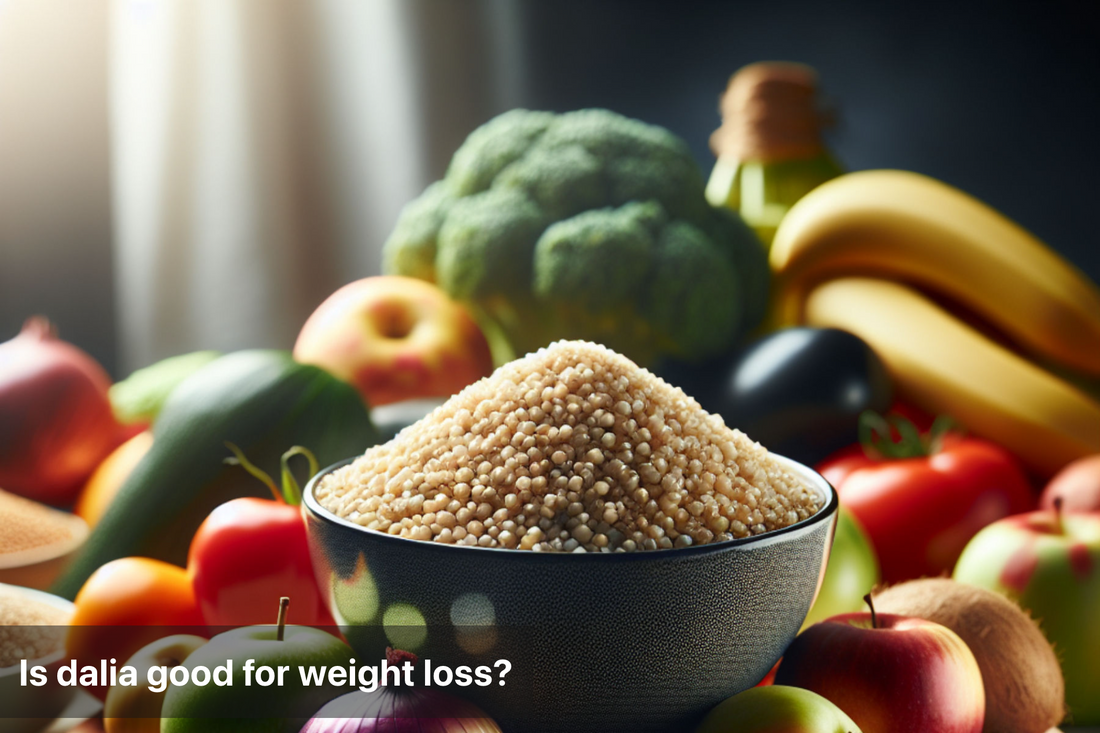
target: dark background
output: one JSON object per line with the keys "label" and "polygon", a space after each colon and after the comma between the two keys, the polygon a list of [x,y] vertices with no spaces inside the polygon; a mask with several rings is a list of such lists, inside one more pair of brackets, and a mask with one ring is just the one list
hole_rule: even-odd
{"label": "dark background", "polygon": [[[716,105],[730,75],[743,65],[762,60],[794,60],[818,69],[823,96],[838,118],[828,142],[848,169],[901,168],[937,177],[984,200],[1034,233],[1099,282],[1100,253],[1093,224],[1100,162],[1100,1],[1064,0],[1029,3],[889,3],[852,0],[661,1],[645,0],[395,0],[409,23],[411,58],[426,112],[424,141],[429,179],[441,176],[452,153],[475,126],[514,106],[562,111],[597,105],[670,128],[689,143],[706,175],[714,162],[706,142],[720,121]],[[87,350],[117,378],[126,376],[119,357],[113,273],[107,65],[110,1],[0,0],[0,340],[12,337],[28,314],[43,312],[60,324],[62,336]],[[341,272],[330,288],[372,272]],[[316,0],[283,0],[304,9]],[[289,349],[288,343],[252,344]],[[287,43],[288,56],[303,52]]]}
{"label": "dark background", "polygon": [[[732,71],[757,60],[792,60],[810,64],[820,72],[822,90],[838,121],[830,136],[831,147],[848,169],[902,168],[934,176],[975,195],[1027,227],[1099,281],[1100,253],[1093,226],[1100,158],[1100,3],[1060,0],[1038,3],[876,3],[855,1],[771,0],[756,2],[654,2],[647,0],[533,0],[520,4],[526,66],[523,106],[561,111],[598,105],[671,128],[688,141],[706,173],[714,162],[706,141],[719,122],[716,103]],[[459,144],[466,131],[455,130],[450,150]]]}

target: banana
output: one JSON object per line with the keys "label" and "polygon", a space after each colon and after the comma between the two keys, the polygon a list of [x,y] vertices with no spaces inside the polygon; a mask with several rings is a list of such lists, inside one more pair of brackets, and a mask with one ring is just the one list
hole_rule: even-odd
{"label": "banana", "polygon": [[1047,477],[1078,457],[1100,452],[1100,405],[1072,386],[974,330],[918,292],[900,283],[868,278],[842,278],[821,283],[810,291],[803,307],[807,324],[844,329],[864,339],[884,362],[901,394],[927,410],[953,416],[969,429],[1014,451],[1034,472]]}
{"label": "banana", "polygon": [[785,323],[798,323],[804,295],[813,284],[834,276],[873,275],[907,282],[957,303],[984,318],[1024,351],[1038,358],[1093,376],[1100,376],[1100,288],[1028,232],[978,200],[943,183],[916,173],[883,170],[851,173],[819,186],[796,204],[781,223],[770,252],[771,269],[779,276],[778,321]]}

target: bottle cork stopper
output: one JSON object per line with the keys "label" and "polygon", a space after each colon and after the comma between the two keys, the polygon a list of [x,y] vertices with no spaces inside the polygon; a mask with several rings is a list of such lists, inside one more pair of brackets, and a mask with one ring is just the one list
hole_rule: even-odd
{"label": "bottle cork stopper", "polygon": [[817,74],[811,67],[793,62],[759,62],[744,67],[732,76],[719,104],[723,124],[710,137],[711,150],[719,157],[740,160],[757,160],[766,162],[817,157],[823,150],[821,131],[824,120],[817,107]]}

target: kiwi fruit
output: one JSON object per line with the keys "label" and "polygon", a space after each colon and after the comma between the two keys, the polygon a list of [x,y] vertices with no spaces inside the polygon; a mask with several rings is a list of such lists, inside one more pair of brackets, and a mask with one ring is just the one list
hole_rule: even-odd
{"label": "kiwi fruit", "polygon": [[948,627],[961,637],[974,654],[982,674],[986,703],[983,733],[1043,733],[1056,726],[1065,716],[1064,681],[1057,657],[1035,621],[1013,601],[992,591],[943,578],[927,578],[905,582],[876,592],[873,598],[876,611],[926,619]]}

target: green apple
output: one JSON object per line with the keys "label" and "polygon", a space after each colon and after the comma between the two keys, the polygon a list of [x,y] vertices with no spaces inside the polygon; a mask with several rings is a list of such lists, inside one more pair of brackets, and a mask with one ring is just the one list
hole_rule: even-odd
{"label": "green apple", "polygon": [[[281,638],[282,627],[268,625],[237,628],[218,635],[188,657],[182,666],[192,673],[201,666],[212,672],[231,663],[231,685],[220,686],[212,680],[206,685],[187,684],[170,686],[163,704],[161,733],[216,733],[222,731],[237,733],[297,733],[308,718],[330,700],[347,691],[337,687],[303,685],[298,666],[349,668],[353,653],[346,644],[329,633],[312,627],[286,626]],[[279,667],[286,668],[279,683]]]}
{"label": "green apple", "polygon": [[993,523],[974,536],[960,557],[954,572],[955,579],[999,592],[1015,600],[1037,620],[1061,661],[1066,687],[1066,701],[1075,725],[1091,726],[1100,725],[1100,564],[1100,512],[1062,513],[1057,508],[1012,516]]}
{"label": "green apple", "polygon": [[865,532],[853,515],[842,505],[839,510],[837,523],[826,571],[816,598],[802,627],[804,629],[813,624],[835,615],[860,611],[864,606],[863,598],[880,580],[879,565],[873,548]]}
{"label": "green apple", "polygon": [[137,673],[138,685],[118,685],[111,687],[107,694],[104,706],[104,729],[106,733],[158,733],[160,729],[160,717],[166,690],[153,691],[163,686],[149,679],[150,668],[170,668],[180,665],[196,650],[206,644],[208,640],[200,636],[179,634],[165,637],[152,642],[138,650],[125,664],[134,668]]}
{"label": "green apple", "polygon": [[862,733],[857,725],[838,707],[824,697],[808,690],[789,686],[754,687],[727,699],[713,708],[695,733]]}

